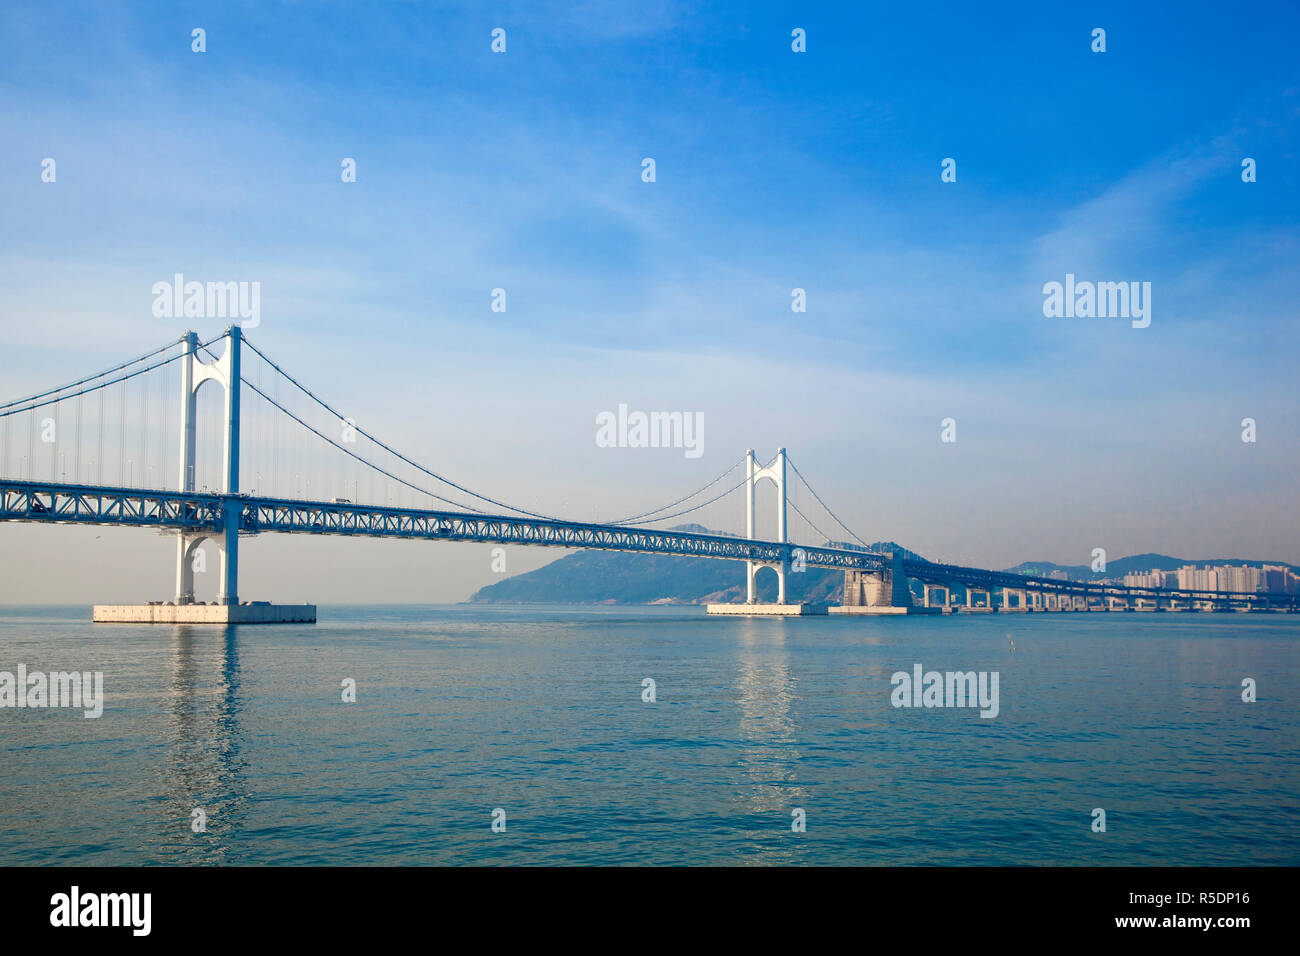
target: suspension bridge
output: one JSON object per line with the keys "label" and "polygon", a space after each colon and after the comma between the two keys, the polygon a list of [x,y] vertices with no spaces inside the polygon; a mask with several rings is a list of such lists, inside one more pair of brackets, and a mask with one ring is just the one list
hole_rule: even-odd
{"label": "suspension bridge", "polygon": [[[230,623],[315,621],[315,606],[239,600],[239,539],[267,532],[477,542],[689,556],[745,562],[746,602],[709,605],[710,613],[797,615],[813,613],[879,614],[953,611],[953,587],[965,591],[965,611],[1124,610],[1300,610],[1295,595],[1147,588],[1023,575],[926,561],[904,553],[876,551],[837,517],[782,448],[771,461],[760,463],[751,450],[699,490],[659,507],[606,521],[570,520],[510,504],[432,470],[378,438],[291,375],[233,327],[206,343],[194,331],[136,358],[60,386],[0,405],[0,521],[154,528],[176,536],[176,578],[171,598],[142,605],[96,605],[95,621]],[[787,601],[787,577],[811,568],[843,571],[843,601],[835,607]],[[217,594],[213,603],[195,601],[196,550],[208,540],[221,552]],[[767,481],[777,489],[774,538],[759,537],[755,493]],[[778,583],[775,603],[758,601],[757,575],[770,567]],[[723,530],[743,515],[744,532]],[[848,537],[837,541],[822,528],[831,526]],[[919,605],[912,595],[913,580],[922,591]],[[665,526],[690,515],[692,525]]]}

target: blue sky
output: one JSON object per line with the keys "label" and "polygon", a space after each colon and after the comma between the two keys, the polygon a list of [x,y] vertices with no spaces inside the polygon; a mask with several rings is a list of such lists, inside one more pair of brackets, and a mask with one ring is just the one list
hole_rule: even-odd
{"label": "blue sky", "polygon": [[[261,347],[394,444],[479,488],[585,519],[654,506],[701,484],[753,445],[765,456],[784,443],[839,512],[868,538],[894,538],[928,555],[996,567],[1031,558],[1083,564],[1092,549],[1300,560],[1294,491],[1300,423],[1295,413],[1299,12],[1291,4],[1103,4],[1065,11],[1044,5],[861,8],[857,5],[530,4],[301,4],[9,4],[0,15],[0,237],[2,393],[18,395],[159,344],[182,329],[150,313],[152,283],[172,275],[262,282]],[[704,412],[706,455],[593,447],[594,415],[619,405]],[[327,553],[356,600],[426,596],[392,547],[259,541],[267,559]],[[1152,324],[1043,317],[1041,286],[1065,276],[1153,283]],[[485,572],[451,569],[433,599],[456,599],[490,578]],[[47,532],[5,529],[0,546],[55,553]],[[957,418],[959,442],[940,445],[939,420]],[[1260,442],[1244,447],[1238,422],[1257,418]],[[57,158],[58,183],[40,182],[40,159]],[[341,158],[357,159],[358,183],[340,183]],[[489,311],[492,288],[507,288],[508,312]],[[808,312],[790,312],[791,288],[807,289]],[[1240,182],[1244,156],[1258,161],[1258,183]],[[507,53],[490,52],[492,28],[507,29]],[[957,183],[939,182],[944,157],[957,159]],[[207,29],[207,53],[190,52],[193,27]],[[792,28],[807,30],[807,53],[790,51]],[[1092,28],[1106,29],[1107,52],[1090,51]],[[657,182],[640,181],[642,158],[655,158]]]}

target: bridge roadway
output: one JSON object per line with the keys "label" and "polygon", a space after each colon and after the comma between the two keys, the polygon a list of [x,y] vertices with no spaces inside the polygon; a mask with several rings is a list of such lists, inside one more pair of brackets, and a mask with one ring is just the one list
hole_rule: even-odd
{"label": "bridge roadway", "polygon": [[[125,526],[223,534],[227,510],[237,510],[240,534],[272,532],[463,541],[679,555],[780,564],[799,551],[806,566],[881,574],[890,566],[889,556],[863,550],[811,546],[726,536],[508,516],[202,492],[185,492],[0,479],[0,521]],[[1046,578],[907,559],[902,562],[905,575],[942,588],[955,583],[987,593],[997,588],[1094,599],[1213,601],[1260,607],[1297,607],[1297,596],[1143,588]]]}

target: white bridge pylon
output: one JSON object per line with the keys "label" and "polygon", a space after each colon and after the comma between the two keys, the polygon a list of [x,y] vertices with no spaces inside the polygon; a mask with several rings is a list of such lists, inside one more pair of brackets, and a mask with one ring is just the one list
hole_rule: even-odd
{"label": "white bridge pylon", "polygon": [[[185,333],[181,366],[180,491],[194,492],[196,447],[196,399],[199,386],[210,380],[219,383],[225,390],[224,439],[224,461],[222,473],[222,494],[237,495],[239,481],[240,359],[241,328],[235,325],[227,329],[225,353],[212,363],[203,363],[197,355],[198,335],[192,331]],[[223,506],[223,533],[216,541],[220,549],[221,566],[217,604],[238,605],[238,537],[240,506],[237,501],[227,500]],[[175,604],[194,604],[194,583],[193,554],[196,547],[211,535],[207,532],[179,531],[178,539]]]}
{"label": "white bridge pylon", "polygon": [[[746,470],[747,538],[755,539],[755,486],[764,479],[771,480],[778,488],[777,518],[778,530],[777,541],[782,544],[788,543],[787,526],[787,505],[786,492],[787,486],[786,449],[781,447],[772,463],[761,468],[757,467],[753,448],[746,450]],[[780,564],[754,561],[747,561],[747,604],[756,604],[755,576],[762,567],[770,567],[776,571],[778,578],[778,604],[786,604],[786,577],[788,569],[788,553],[784,549]]]}

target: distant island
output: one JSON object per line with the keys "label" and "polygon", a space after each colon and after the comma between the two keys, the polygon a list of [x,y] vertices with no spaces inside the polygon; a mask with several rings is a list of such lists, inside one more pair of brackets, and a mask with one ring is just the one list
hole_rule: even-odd
{"label": "distant island", "polygon": [[[739,602],[746,600],[744,562],[703,558],[602,551],[580,551],[562,557],[537,570],[509,577],[480,589],[468,599],[470,603],[522,604],[548,603],[636,605],[659,604],[673,605]],[[1190,564],[1289,568],[1294,577],[1297,567],[1268,562],[1221,559],[1193,562],[1158,554],[1145,554],[1109,561],[1105,573],[1093,572],[1088,565],[1067,566],[1046,562],[1025,562],[1007,570],[1012,573],[1086,581],[1108,580],[1123,583],[1124,576],[1157,570],[1173,573]],[[787,577],[788,601],[839,604],[843,595],[843,571],[812,568]],[[777,585],[774,574],[761,574],[756,581],[759,601],[775,601]],[[907,558],[925,559],[893,542],[875,542],[869,550],[884,552],[902,551]],[[672,530],[699,533],[717,533],[697,524],[686,524]],[[915,597],[920,601],[920,588],[915,587]]]}

